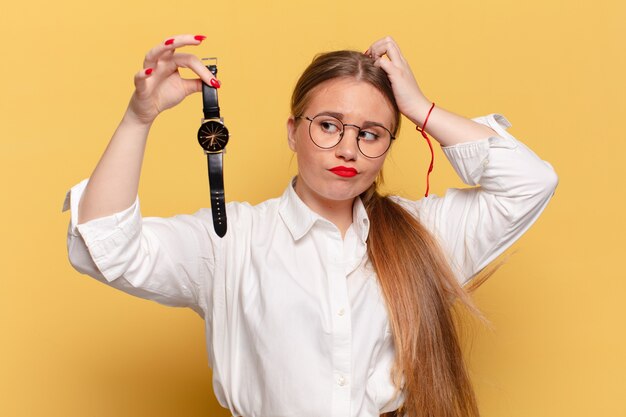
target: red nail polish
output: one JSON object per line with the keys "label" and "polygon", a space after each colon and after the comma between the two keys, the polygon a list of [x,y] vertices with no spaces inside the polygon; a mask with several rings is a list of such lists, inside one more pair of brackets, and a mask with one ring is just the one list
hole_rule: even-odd
{"label": "red nail polish", "polygon": [[197,35],[193,37],[195,38],[193,39],[200,41],[204,41],[202,40],[206,39],[206,36],[202,35]]}
{"label": "red nail polish", "polygon": [[172,38],[173,39],[169,39],[165,41],[165,45],[170,45],[174,43],[174,39]]}
{"label": "red nail polish", "polygon": [[210,81],[210,85],[215,88],[220,88],[221,85],[219,81],[215,79],[211,79]]}
{"label": "red nail polish", "polygon": [[147,75],[150,75],[153,71],[153,69],[151,68],[147,68],[145,71],[146,76]]}

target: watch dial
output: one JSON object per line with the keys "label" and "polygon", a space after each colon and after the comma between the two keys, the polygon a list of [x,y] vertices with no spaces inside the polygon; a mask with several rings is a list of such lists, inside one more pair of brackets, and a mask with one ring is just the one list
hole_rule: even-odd
{"label": "watch dial", "polygon": [[209,121],[202,124],[198,132],[198,141],[202,148],[211,152],[219,151],[225,148],[229,138],[229,133],[227,128],[222,124],[216,121]]}

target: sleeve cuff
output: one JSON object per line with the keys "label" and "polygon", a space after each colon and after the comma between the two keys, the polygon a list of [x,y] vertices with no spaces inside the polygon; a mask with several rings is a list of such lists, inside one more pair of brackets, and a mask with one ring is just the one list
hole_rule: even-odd
{"label": "sleeve cuff", "polygon": [[478,123],[491,127],[499,135],[468,142],[461,143],[454,145],[441,147],[444,153],[456,172],[465,184],[473,186],[478,184],[484,170],[488,163],[489,149],[492,147],[500,147],[512,149],[517,148],[517,140],[505,130],[512,126],[509,121],[502,115],[494,113],[486,116],[478,117],[471,119]]}
{"label": "sleeve cuff", "polygon": [[74,186],[67,192],[62,211],[70,210],[70,225],[67,233],[74,237],[81,236],[94,262],[103,275],[109,282],[117,278],[121,274],[114,265],[109,265],[108,260],[110,256],[114,259],[119,255],[120,248],[127,248],[129,243],[136,234],[140,232],[142,220],[138,197],[136,197],[132,205],[126,209],[107,216],[94,219],[81,224],[77,224],[78,212],[78,206],[89,179],[85,179]]}

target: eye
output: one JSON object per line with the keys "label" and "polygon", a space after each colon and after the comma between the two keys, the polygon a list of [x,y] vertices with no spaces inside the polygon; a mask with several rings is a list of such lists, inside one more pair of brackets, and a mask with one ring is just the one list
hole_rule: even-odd
{"label": "eye", "polygon": [[324,133],[335,134],[341,131],[341,128],[339,127],[337,122],[329,120],[323,120],[319,122],[319,125],[321,129]]}
{"label": "eye", "polygon": [[376,141],[380,136],[376,133],[370,131],[362,130],[359,133],[359,138],[366,141]]}

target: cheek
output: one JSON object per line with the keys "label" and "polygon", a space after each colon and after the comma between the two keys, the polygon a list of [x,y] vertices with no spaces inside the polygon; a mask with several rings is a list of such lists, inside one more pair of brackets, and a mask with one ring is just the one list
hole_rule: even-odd
{"label": "cheek", "polygon": [[297,138],[296,147],[296,153],[299,169],[300,170],[307,170],[314,169],[316,165],[320,164],[316,157],[317,155],[316,149],[313,149],[311,141],[301,136]]}
{"label": "cheek", "polygon": [[381,170],[383,166],[385,159],[381,158],[374,161],[370,161],[370,165],[368,166],[367,173],[368,180],[374,181]]}

